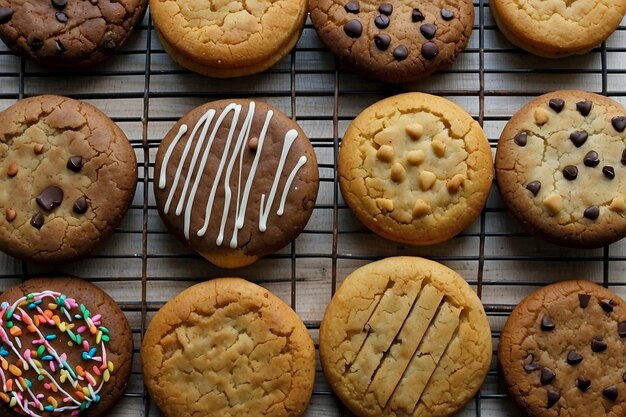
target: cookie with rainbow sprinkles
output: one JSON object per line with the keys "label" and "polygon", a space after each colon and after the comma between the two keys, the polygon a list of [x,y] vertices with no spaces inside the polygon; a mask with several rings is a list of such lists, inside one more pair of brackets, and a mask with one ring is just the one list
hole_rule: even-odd
{"label": "cookie with rainbow sprinkles", "polygon": [[11,408],[15,414],[33,417],[71,417],[85,415],[92,417],[105,416],[123,394],[130,376],[133,346],[131,329],[125,316],[113,299],[96,286],[77,278],[51,278],[47,279],[32,279],[5,291],[0,297],[0,415],[5,416]]}

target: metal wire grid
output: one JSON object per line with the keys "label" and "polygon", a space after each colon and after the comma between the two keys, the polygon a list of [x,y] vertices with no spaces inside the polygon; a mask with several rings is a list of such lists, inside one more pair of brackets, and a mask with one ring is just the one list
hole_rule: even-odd
{"label": "metal wire grid", "polygon": [[[343,226],[344,218],[350,214],[338,191],[336,162],[342,130],[354,115],[342,112],[342,98],[351,97],[370,103],[373,96],[391,95],[402,91],[400,87],[379,85],[363,81],[351,82],[353,75],[341,68],[337,60],[332,61],[330,68],[299,68],[298,63],[302,56],[315,58],[327,53],[319,43],[311,45],[301,42],[288,59],[261,77],[281,76],[289,79],[287,88],[263,88],[251,91],[231,83],[231,91],[168,91],[155,89],[154,77],[175,77],[189,73],[176,67],[162,69],[154,65],[155,57],[163,57],[165,53],[157,42],[151,20],[147,16],[135,38],[140,40],[120,52],[119,62],[132,59],[135,65],[96,69],[87,75],[75,74],[86,82],[95,77],[143,77],[143,88],[136,91],[62,91],[62,86],[55,92],[76,98],[107,103],[122,99],[141,100],[141,114],[113,117],[117,123],[141,125],[138,134],[129,139],[138,156],[140,174],[137,193],[129,214],[139,221],[119,227],[115,235],[135,239],[141,237],[138,253],[96,253],[75,270],[70,266],[51,271],[6,258],[0,258],[0,278],[4,288],[19,280],[46,273],[79,273],[88,261],[108,266],[125,259],[140,262],[140,275],[118,279],[92,274],[91,280],[103,285],[127,281],[139,284],[138,299],[121,299],[120,305],[131,321],[135,338],[135,360],[130,387],[123,402],[113,415],[126,416],[134,415],[159,416],[141,382],[141,375],[137,358],[141,339],[151,315],[160,308],[164,300],[157,300],[149,294],[149,287],[177,277],[156,276],[150,262],[171,262],[182,259],[202,262],[197,255],[187,252],[162,253],[152,250],[151,240],[167,233],[152,224],[158,216],[150,193],[153,164],[151,159],[161,139],[150,132],[151,124],[173,124],[181,115],[153,115],[150,104],[159,99],[177,99],[196,102],[228,97],[250,97],[284,99],[282,109],[301,123],[332,124],[332,135],[310,136],[317,152],[330,152],[331,160],[320,160],[321,183],[331,188],[331,202],[318,202],[314,212],[331,211],[331,226],[304,231],[304,235],[323,236],[331,244],[326,251],[300,251],[296,240],[287,250],[269,258],[268,263],[281,262],[285,277],[278,280],[285,291],[280,295],[298,311],[298,287],[306,281],[299,276],[298,263],[308,259],[329,262],[330,269],[320,266],[319,274],[324,275],[328,300],[344,275],[339,263],[363,263],[386,256],[387,252],[375,246],[356,254],[341,249],[340,242],[351,235],[370,236],[368,232]],[[493,337],[497,344],[499,327],[513,307],[513,302],[497,297],[501,290],[517,292],[517,286],[527,292],[550,281],[550,276],[536,276],[547,263],[593,265],[597,281],[616,290],[626,283],[618,277],[626,252],[620,244],[590,252],[558,249],[535,241],[515,227],[501,230],[490,225],[508,222],[506,213],[495,196],[489,202],[476,224],[453,241],[468,239],[477,242],[470,253],[462,250],[456,255],[448,249],[423,252],[419,249],[394,246],[397,253],[422,254],[436,260],[464,268],[466,278],[481,297],[487,289],[496,294],[483,303],[494,328]],[[626,26],[620,27],[614,36],[618,41],[617,46],[604,44],[590,54],[600,61],[599,65],[583,68],[562,65],[557,60],[539,70],[522,67],[498,68],[492,64],[487,65],[487,58],[521,53],[507,44],[492,46],[486,40],[488,34],[498,31],[490,18],[487,0],[475,2],[476,18],[472,43],[461,55],[477,57],[478,66],[464,68],[458,65],[445,71],[441,77],[478,78],[478,85],[468,88],[464,82],[462,88],[433,88],[430,92],[455,98],[478,98],[476,120],[486,128],[493,149],[497,143],[497,127],[507,121],[512,111],[507,109],[499,114],[490,114],[487,102],[496,103],[502,98],[509,102],[542,93],[542,89],[525,89],[518,85],[492,88],[486,79],[539,76],[547,79],[561,76],[548,90],[560,88],[558,83],[569,77],[589,75],[600,78],[596,91],[623,101],[626,95]],[[0,63],[7,63],[6,68],[0,67],[0,104],[40,93],[41,87],[28,91],[28,81],[41,78],[48,91],[55,83],[68,77],[66,73],[46,72],[0,49]],[[486,385],[462,415],[518,415],[514,407],[510,407],[505,393],[498,385],[495,364],[488,375]],[[317,380],[309,416],[349,415],[334,398],[318,366]],[[309,115],[297,112],[301,97],[324,98],[331,102],[332,114]],[[519,247],[519,240],[535,248],[520,254],[495,251],[487,242],[501,239],[507,245]],[[540,266],[530,267],[527,279],[502,279],[508,267],[534,263]],[[307,76],[318,76],[333,85],[300,88],[298,81]],[[223,275],[222,271],[206,266],[207,275],[196,275],[190,281]],[[319,316],[304,322],[315,337],[320,323]],[[307,22],[305,34],[314,32],[312,26]],[[364,242],[371,245],[375,238],[371,236]],[[13,87],[17,81],[17,91],[8,91]]]}

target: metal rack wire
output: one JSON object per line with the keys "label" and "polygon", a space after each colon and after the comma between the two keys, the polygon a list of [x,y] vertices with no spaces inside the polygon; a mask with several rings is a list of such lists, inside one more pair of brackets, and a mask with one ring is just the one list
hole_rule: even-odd
{"label": "metal rack wire", "polygon": [[[575,87],[602,93],[626,104],[626,21],[609,41],[586,56],[547,62],[524,54],[503,40],[490,16],[487,0],[475,2],[476,17],[472,41],[453,67],[420,83],[402,87],[381,85],[364,80],[343,69],[318,40],[311,25],[307,23],[302,39],[291,55],[264,74],[236,81],[214,82],[183,70],[170,61],[157,39],[148,15],[127,47],[108,63],[87,73],[71,74],[47,71],[15,57],[0,45],[0,110],[21,98],[50,92],[87,100],[104,110],[125,130],[138,157],[139,178],[135,199],[127,217],[112,238],[88,259],[56,269],[43,268],[0,255],[0,290],[29,277],[54,274],[74,274],[91,280],[111,293],[129,317],[135,338],[135,355],[132,378],[126,397],[112,416],[159,416],[142,385],[138,354],[141,338],[151,317],[167,299],[193,283],[217,276],[237,274],[264,285],[288,302],[300,314],[316,341],[323,309],[342,280],[354,267],[382,257],[397,255],[417,255],[435,259],[459,271],[483,299],[492,327],[495,345],[501,326],[515,303],[538,286],[563,278],[587,278],[601,283],[623,296],[626,291],[626,244],[618,243],[595,251],[581,251],[558,248],[536,240],[524,233],[506,213],[494,189],[485,210],[475,224],[452,241],[432,248],[414,248],[381,241],[358,224],[343,201],[337,187],[336,158],[344,128],[360,110],[380,98],[408,89],[426,91],[451,98],[466,108],[485,129],[494,149],[500,132],[510,115],[527,99],[550,90]],[[229,97],[253,97],[271,102],[300,123],[312,141],[320,162],[321,191],[309,226],[297,240],[281,252],[241,271],[223,271],[211,266],[169,236],[159,220],[151,191],[154,154],[164,133],[185,112],[207,100]],[[480,394],[467,406],[462,416],[518,416],[498,382],[494,363]],[[349,415],[334,397],[319,368],[308,417]]]}

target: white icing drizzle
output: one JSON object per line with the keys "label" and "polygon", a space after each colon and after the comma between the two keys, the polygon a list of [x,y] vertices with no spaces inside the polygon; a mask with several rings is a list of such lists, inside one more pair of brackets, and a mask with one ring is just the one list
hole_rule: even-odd
{"label": "white icing drizzle", "polygon": [[[186,144],[177,167],[164,209],[165,214],[168,213],[175,194],[180,185],[180,178],[194,141],[196,142],[183,187],[176,208],[175,216],[180,216],[184,208],[184,235],[189,241],[190,233],[191,216],[197,193],[202,181],[213,143],[219,129],[229,113],[234,112],[217,171],[214,178],[206,205],[203,225],[197,232],[197,237],[203,237],[209,228],[216,195],[220,185],[224,185],[224,203],[216,245],[222,246],[225,239],[225,229],[231,207],[232,192],[230,183],[233,171],[238,159],[237,193],[235,204],[235,222],[229,246],[235,249],[238,245],[238,233],[244,226],[250,193],[260,161],[266,134],[273,116],[272,110],[267,112],[265,122],[259,135],[256,153],[242,191],[243,157],[250,137],[256,106],[254,102],[250,102],[246,116],[241,126],[235,144],[231,147],[237,127],[242,106],[231,102],[216,119],[207,142],[206,137],[217,111],[210,109],[198,121],[186,139]],[[265,194],[261,195],[259,230],[263,233],[267,228],[267,222],[285,166],[290,150],[298,135],[296,129],[291,129],[285,135],[281,154],[266,204]],[[167,187],[167,172],[171,156],[175,148],[183,138],[188,129],[187,125],[182,125],[173,141],[168,147],[162,163],[158,185],[161,190]],[[296,174],[307,161],[306,156],[302,155],[288,177],[282,192],[277,215],[282,216],[287,197]],[[196,141],[196,134],[202,125],[202,130]],[[191,192],[187,193],[193,177]]]}

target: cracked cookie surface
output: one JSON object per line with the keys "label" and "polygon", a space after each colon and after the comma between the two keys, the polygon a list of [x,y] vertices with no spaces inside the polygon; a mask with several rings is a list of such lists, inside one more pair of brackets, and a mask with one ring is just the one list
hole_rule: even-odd
{"label": "cracked cookie surface", "polygon": [[166,417],[218,415],[232,417],[269,415],[277,417],[298,417],[304,413],[312,393],[315,370],[315,351],[313,342],[306,328],[295,312],[281,300],[262,287],[238,278],[220,278],[193,286],[172,299],[155,315],[146,332],[141,351],[144,380],[154,400]]}
{"label": "cracked cookie surface", "polygon": [[358,219],[371,230],[388,239],[416,245],[430,245],[448,240],[469,226],[479,215],[486,201],[493,178],[493,166],[490,146],[479,124],[457,105],[445,99],[421,93],[408,93],[388,98],[374,104],[365,110],[351,123],[342,140],[338,163],[339,181],[343,197]]}
{"label": "cracked cookie surface", "polygon": [[490,9],[502,33],[514,44],[536,55],[553,58],[586,53],[607,39],[617,28],[626,13],[626,3],[622,0],[491,0]]}
{"label": "cracked cookie surface", "polygon": [[503,328],[498,349],[498,358],[507,390],[522,409],[533,417],[576,416],[603,416],[618,417],[626,414],[626,381],[624,371],[626,367],[626,303],[610,291],[594,283],[580,280],[561,282],[547,286],[528,296],[514,309]]}
{"label": "cracked cookie surface", "polygon": [[452,64],[460,51],[464,49],[472,33],[474,10],[472,1],[466,0],[409,1],[403,0],[390,0],[386,2],[367,0],[311,0],[309,5],[312,21],[320,38],[333,53],[342,59],[345,64],[369,78],[390,83],[403,83],[417,80]]}
{"label": "cracked cookie surface", "polygon": [[0,113],[0,250],[18,258],[36,262],[49,263],[64,262],[87,254],[114,231],[131,203],[136,186],[137,166],[134,152],[122,130],[102,112],[89,104],[60,96],[39,96],[22,100]]}
{"label": "cracked cookie surface", "polygon": [[372,263],[357,269],[347,277],[335,294],[325,313],[320,330],[320,357],[326,377],[339,398],[359,417],[376,417],[387,416],[402,417],[415,416],[443,417],[456,414],[480,387],[486,375],[492,356],[491,332],[485,312],[479,299],[463,278],[449,268],[435,262],[416,257],[395,257]]}
{"label": "cracked cookie surface", "polygon": [[511,212],[529,232],[557,244],[586,248],[600,247],[626,237],[626,110],[618,103],[605,97],[590,93],[570,90],[546,94],[528,103],[513,116],[503,131],[498,144],[496,159],[496,179],[503,200]]}
{"label": "cracked cookie surface", "polygon": [[141,21],[148,4],[148,0],[100,0],[96,1],[72,0],[0,0],[0,37],[12,51],[19,55],[33,60],[42,65],[54,68],[67,68],[71,69],[91,67],[109,57],[127,42],[135,26]]}
{"label": "cracked cookie surface", "polygon": [[199,73],[213,77],[234,77],[248,75],[263,71],[276,63],[290,52],[297,42],[302,32],[307,15],[307,0],[275,0],[235,1],[213,0],[208,1],[190,0],[150,0],[151,14],[163,45],[172,58],[184,67]]}

